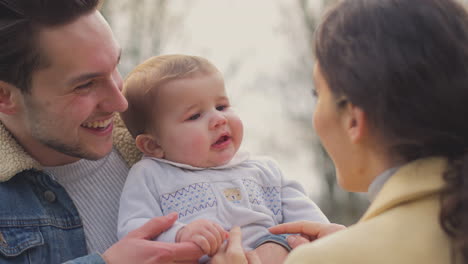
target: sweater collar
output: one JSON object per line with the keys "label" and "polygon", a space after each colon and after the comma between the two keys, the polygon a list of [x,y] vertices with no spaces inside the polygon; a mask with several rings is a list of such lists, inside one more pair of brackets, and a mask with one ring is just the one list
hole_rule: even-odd
{"label": "sweater collar", "polygon": [[445,158],[437,157],[432,157],[413,161],[399,168],[393,175],[384,185],[360,221],[364,221],[374,217],[382,213],[403,203],[419,199],[423,197],[437,193],[441,191],[445,185],[445,183],[442,176],[447,167],[447,161]]}
{"label": "sweater collar", "polygon": [[221,169],[225,169],[234,167],[249,159],[250,155],[248,152],[242,151],[238,151],[234,156],[228,163],[219,166],[206,168],[199,167],[195,167],[190,165],[171,161],[163,159],[150,157],[148,156],[144,156],[145,159],[150,159],[154,160],[174,166],[179,168],[197,171],[197,170],[216,169],[214,170]]}
{"label": "sweater collar", "polygon": [[396,166],[398,167],[393,167],[385,171],[375,178],[373,182],[369,186],[367,194],[370,201],[374,201],[377,195],[380,191],[384,185],[393,174],[398,170],[400,166]]}

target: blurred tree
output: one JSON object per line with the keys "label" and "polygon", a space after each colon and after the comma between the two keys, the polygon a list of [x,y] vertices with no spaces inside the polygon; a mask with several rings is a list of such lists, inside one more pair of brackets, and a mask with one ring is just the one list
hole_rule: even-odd
{"label": "blurred tree", "polygon": [[140,0],[136,1],[130,0],[113,0],[111,1],[105,1],[101,9],[103,14],[106,18],[113,29],[116,36],[123,50],[120,68],[122,75],[126,75],[133,67],[152,56],[160,54],[163,45],[172,38],[182,35],[182,30],[184,18],[194,2],[184,4],[183,8],[178,7],[174,9],[172,1],[166,0]]}
{"label": "blurred tree", "polygon": [[288,70],[282,79],[284,106],[288,111],[292,119],[297,122],[298,127],[303,127],[305,142],[309,142],[311,154],[314,158],[313,162],[317,165],[322,183],[321,192],[318,197],[311,195],[331,221],[347,225],[355,223],[368,207],[369,203],[365,195],[347,192],[341,189],[337,184],[335,170],[331,160],[322,146],[317,136],[313,131],[311,117],[312,106],[315,102],[310,93],[313,87],[312,74],[314,62],[312,47],[315,29],[323,10],[338,0],[296,0],[295,8],[282,7],[285,20],[282,30],[288,37],[291,44],[290,61],[287,66]]}

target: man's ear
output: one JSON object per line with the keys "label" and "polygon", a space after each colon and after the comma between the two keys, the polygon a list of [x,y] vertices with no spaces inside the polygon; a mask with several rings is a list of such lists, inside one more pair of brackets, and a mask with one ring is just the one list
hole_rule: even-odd
{"label": "man's ear", "polygon": [[348,102],[345,109],[346,113],[345,120],[345,127],[348,134],[349,138],[352,143],[361,143],[365,138],[368,132],[368,122],[366,114],[362,109]]}
{"label": "man's ear", "polygon": [[6,82],[2,81],[0,81],[0,113],[3,113],[9,115],[15,114],[18,110],[18,98],[14,98],[18,96],[19,96],[21,92],[20,93],[19,89],[12,85]]}
{"label": "man's ear", "polygon": [[164,156],[164,152],[160,145],[156,142],[156,139],[152,136],[148,134],[141,134],[136,137],[136,145],[138,149],[146,155],[149,156],[157,158],[163,158]]}

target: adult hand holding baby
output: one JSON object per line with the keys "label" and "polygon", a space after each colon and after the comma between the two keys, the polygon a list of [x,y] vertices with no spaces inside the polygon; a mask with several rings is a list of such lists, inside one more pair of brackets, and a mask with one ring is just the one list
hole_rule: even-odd
{"label": "adult hand holding baby", "polygon": [[210,264],[259,264],[261,263],[259,258],[254,251],[252,251],[245,253],[242,247],[242,243],[241,230],[239,227],[233,227],[229,233],[229,240],[221,246],[217,253],[211,260]]}
{"label": "adult hand holding baby", "polygon": [[189,242],[175,243],[169,243],[153,241],[151,239],[157,236],[172,226],[177,218],[177,214],[173,213],[166,216],[158,217],[154,218],[141,227],[131,232],[110,248],[102,255],[106,263],[110,264],[145,263],[165,264],[176,263],[198,263],[198,259],[204,254],[197,245]]}
{"label": "adult hand holding baby", "polygon": [[222,227],[215,223],[204,219],[199,219],[188,224],[178,231],[176,237],[176,242],[192,242],[199,246],[203,251],[206,255],[212,256],[216,253],[226,238],[227,238],[228,234]]}

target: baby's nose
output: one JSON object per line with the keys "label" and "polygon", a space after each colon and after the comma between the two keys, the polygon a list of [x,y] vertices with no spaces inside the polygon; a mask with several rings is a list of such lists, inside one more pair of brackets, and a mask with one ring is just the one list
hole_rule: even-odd
{"label": "baby's nose", "polygon": [[227,123],[227,120],[225,116],[221,114],[218,114],[214,116],[211,121],[210,128],[214,129],[224,125]]}

